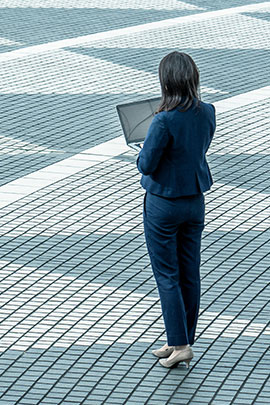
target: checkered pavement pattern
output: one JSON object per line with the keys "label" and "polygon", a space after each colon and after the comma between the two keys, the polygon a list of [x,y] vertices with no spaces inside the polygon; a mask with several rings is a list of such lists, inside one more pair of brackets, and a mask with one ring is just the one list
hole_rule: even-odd
{"label": "checkered pavement pattern", "polygon": [[[132,405],[197,404],[201,405],[266,404],[270,403],[269,356],[270,333],[269,276],[270,225],[269,214],[270,91],[259,99],[246,101],[245,94],[258,94],[269,85],[270,2],[235,0],[222,1],[132,0],[2,0],[0,4],[1,33],[0,38],[0,133],[2,174],[0,183],[0,405],[34,404],[71,405],[128,404]],[[142,221],[143,191],[139,184],[140,176],[136,168],[136,152],[127,148],[87,164],[92,152],[123,135],[115,108],[116,104],[157,96],[160,92],[157,73],[159,60],[175,48],[191,54],[201,71],[201,94],[204,101],[227,107],[217,111],[217,129],[208,157],[215,182],[210,192],[206,193],[206,223],[203,235],[201,272],[202,288],[201,307],[194,350],[195,356],[188,371],[181,365],[170,370],[161,367],[150,351],[166,341],[158,295],[145,245]],[[78,156],[84,159],[82,167],[55,178],[56,172],[62,163],[68,170],[70,162]],[[6,187],[15,192],[11,202],[4,203]],[[46,184],[42,185],[40,173],[48,169]]]}

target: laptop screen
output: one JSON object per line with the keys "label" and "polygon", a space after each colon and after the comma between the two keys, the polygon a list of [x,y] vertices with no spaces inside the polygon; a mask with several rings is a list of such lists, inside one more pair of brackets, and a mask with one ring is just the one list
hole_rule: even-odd
{"label": "laptop screen", "polygon": [[133,146],[130,144],[138,144],[143,142],[146,136],[149,127],[157,109],[160,102],[160,97],[139,101],[120,105],[118,105],[116,107],[122,127],[126,141],[128,145]]}

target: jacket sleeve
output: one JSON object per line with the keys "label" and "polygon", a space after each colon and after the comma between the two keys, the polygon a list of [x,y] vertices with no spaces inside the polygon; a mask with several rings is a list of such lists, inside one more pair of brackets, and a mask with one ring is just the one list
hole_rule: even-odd
{"label": "jacket sleeve", "polygon": [[164,114],[160,113],[154,117],[150,126],[146,137],[144,143],[143,147],[139,154],[137,161],[137,165],[138,169],[142,174],[147,175],[152,174],[157,168],[163,153],[169,141],[169,134],[168,130],[166,126],[165,118]]}
{"label": "jacket sleeve", "polygon": [[216,110],[214,105],[213,104],[209,104],[212,106],[214,114],[213,117],[213,130],[211,136],[212,134],[212,138],[216,129]]}

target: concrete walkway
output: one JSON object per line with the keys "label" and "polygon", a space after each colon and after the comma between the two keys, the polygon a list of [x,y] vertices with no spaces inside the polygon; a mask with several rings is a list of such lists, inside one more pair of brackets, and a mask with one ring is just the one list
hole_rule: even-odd
{"label": "concrete walkway", "polygon": [[[2,174],[0,188],[0,405],[35,404],[53,405],[146,404],[152,405],[177,404],[250,405],[270,404],[269,359],[270,327],[269,255],[270,226],[269,211],[270,89],[269,84],[270,2],[235,0],[222,1],[132,0],[3,0],[0,4],[1,35],[0,40],[0,133]],[[118,103],[158,96],[159,92],[157,69],[160,59],[175,48],[191,54],[200,68],[202,99],[216,104],[218,128],[209,153],[209,160],[215,183],[206,196],[207,208],[202,247],[202,297],[194,359],[188,371],[182,364],[170,371],[161,367],[150,351],[166,341],[158,296],[145,245],[142,224],[143,193],[135,163],[136,154],[125,145],[115,107]]]}

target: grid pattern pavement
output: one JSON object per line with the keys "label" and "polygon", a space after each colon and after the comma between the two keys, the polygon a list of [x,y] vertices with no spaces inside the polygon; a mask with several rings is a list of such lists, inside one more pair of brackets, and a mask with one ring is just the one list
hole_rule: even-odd
{"label": "grid pattern pavement", "polygon": [[[209,160],[215,183],[206,196],[206,224],[202,244],[202,296],[194,360],[188,372],[181,365],[173,370],[162,369],[151,354],[151,350],[164,342],[165,336],[158,297],[144,241],[141,212],[143,196],[133,150],[120,153],[56,181],[1,208],[0,273],[1,302],[0,355],[0,404],[207,404],[268,404],[270,399],[269,368],[270,327],[269,322],[269,143],[269,113],[270,95],[259,101],[235,105],[218,114],[218,129],[209,153]],[[202,77],[201,91],[204,100],[219,103],[246,92],[266,87],[269,74],[269,2],[227,1],[226,7],[258,4],[257,9],[177,24],[85,43],[8,60],[0,60],[2,184],[6,184],[54,163],[61,161],[120,135],[121,131],[115,110],[116,103],[157,95],[159,91],[157,79],[157,63],[163,55],[176,48],[189,52],[199,65]],[[33,45],[40,41],[53,41],[74,35],[78,13],[73,0],[53,2],[8,0],[1,2],[1,13],[9,14],[11,23],[18,14],[22,20],[26,13],[49,11],[56,19],[65,4],[72,22],[67,33],[65,24],[58,20],[56,37],[44,29],[34,30],[36,38],[22,34],[16,47]],[[210,1],[170,2],[127,1],[125,26],[134,25],[134,10],[148,10],[140,24],[174,17],[201,14],[215,8]],[[118,24],[107,25],[100,18],[100,10],[108,15],[118,3],[107,0],[102,2],[77,1],[82,16],[93,16],[93,27],[77,28],[76,36],[123,27]],[[15,41],[7,28],[4,41]],[[123,15],[117,11],[110,16],[123,20]],[[216,1],[216,10],[224,6],[224,2]],[[22,26],[29,29],[27,18]]]}
{"label": "grid pattern pavement", "polygon": [[[110,39],[84,42],[79,45],[60,49],[48,49],[47,51],[9,60],[0,60],[1,126],[1,143],[3,150],[2,165],[4,173],[0,180],[1,185],[79,152],[120,135],[121,131],[115,111],[115,104],[155,96],[160,93],[157,75],[158,61],[167,53],[181,45],[181,49],[191,54],[200,67],[202,80],[201,90],[204,100],[213,102],[268,85],[269,69],[269,45],[270,41],[269,22],[262,18],[257,18],[258,10],[252,14],[243,12],[199,21],[189,22],[185,20],[182,24],[125,35]],[[269,5],[260,7],[260,15],[269,15]],[[106,122],[104,122],[104,108],[106,112]]]}
{"label": "grid pattern pavement", "polygon": [[[0,41],[0,52],[3,52],[32,44],[36,44],[84,35],[112,29],[156,21],[174,17],[224,8],[224,1],[218,0],[213,3],[207,0],[196,0],[187,2],[174,0],[101,0],[8,0],[2,0],[0,4],[1,30],[4,34]],[[226,0],[226,8],[252,4],[261,3],[261,0]]]}

